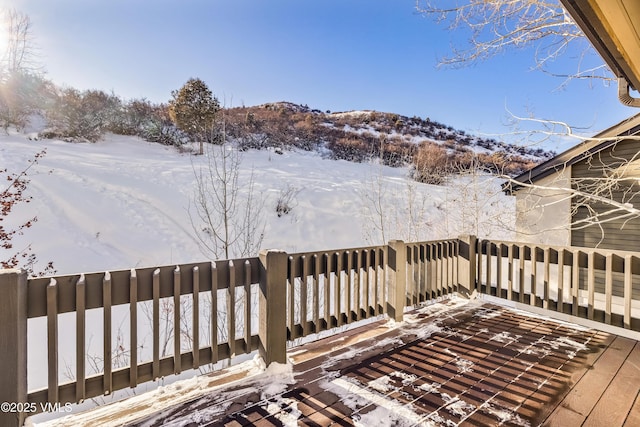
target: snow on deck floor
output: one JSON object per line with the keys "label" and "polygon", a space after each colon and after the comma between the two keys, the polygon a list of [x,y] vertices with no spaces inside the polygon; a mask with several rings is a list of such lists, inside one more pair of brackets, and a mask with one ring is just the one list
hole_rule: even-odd
{"label": "snow on deck floor", "polygon": [[290,352],[290,364],[258,369],[255,361],[244,366],[251,371],[244,376],[235,374],[228,377],[235,382],[219,385],[203,377],[170,389],[153,392],[95,411],[50,422],[46,426],[121,425],[135,426],[250,425],[306,425],[407,426],[500,425],[523,426],[538,425],[554,410],[573,384],[575,373],[585,369],[611,338],[605,333],[526,313],[491,303],[453,298],[426,306],[405,315],[405,322],[381,322],[302,346]]}

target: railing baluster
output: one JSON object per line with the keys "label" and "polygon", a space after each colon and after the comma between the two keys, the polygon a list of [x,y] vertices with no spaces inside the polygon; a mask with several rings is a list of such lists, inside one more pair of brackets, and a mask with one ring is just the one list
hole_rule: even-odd
{"label": "railing baluster", "polygon": [[289,291],[287,296],[288,298],[288,328],[290,332],[290,339],[292,340],[298,337],[297,336],[295,325],[295,266],[297,262],[293,256],[289,256],[288,261],[288,287]]}
{"label": "railing baluster", "polygon": [[486,293],[491,296],[492,286],[492,250],[493,244],[491,241],[487,241],[486,244],[486,284],[487,288]]}
{"label": "railing baluster", "polygon": [[319,278],[320,262],[320,258],[318,254],[314,254],[312,258],[313,272],[313,312],[314,332],[316,333],[320,331],[320,327],[319,323],[320,319],[320,309],[319,286]]}
{"label": "railing baluster", "polygon": [[450,290],[448,280],[448,273],[446,255],[442,241],[437,243],[438,258],[440,265],[440,272],[441,280],[442,284],[443,294],[450,294]]}
{"label": "railing baluster", "polygon": [[446,268],[446,279],[447,293],[450,294],[453,292],[452,279],[452,275],[451,262],[448,251],[448,246],[446,242],[442,242],[443,260],[445,264]]}
{"label": "railing baluster", "polygon": [[192,316],[192,327],[193,331],[192,336],[192,354],[193,362],[192,366],[194,370],[200,366],[199,354],[200,346],[199,340],[200,330],[199,320],[200,318],[200,309],[199,304],[200,298],[199,291],[200,293],[199,276],[199,267],[195,266],[192,270],[193,293],[192,295],[193,299]]}
{"label": "railing baluster", "polygon": [[353,289],[352,287],[353,295],[353,307],[352,305],[353,312],[352,316],[353,320],[361,320],[360,311],[360,307],[361,303],[360,298],[361,285],[360,281],[361,277],[361,252],[357,250],[353,252]]}
{"label": "railing baluster", "polygon": [[564,257],[565,251],[561,248],[558,252],[558,283],[557,288],[558,286],[557,293],[557,309],[560,313],[564,313]]}
{"label": "railing baluster", "polygon": [[159,362],[160,348],[160,328],[159,324],[160,310],[159,306],[160,284],[160,270],[159,268],[153,271],[152,289],[153,303],[153,323],[152,327],[153,333],[153,354],[152,371],[154,381],[160,377],[160,366]]}
{"label": "railing baluster", "polygon": [[483,244],[487,241],[479,239],[477,241],[478,248],[477,253],[477,289],[478,293],[482,293],[482,285],[483,267],[482,269],[483,264],[482,260],[483,252]]}
{"label": "railing baluster", "polygon": [[244,275],[245,279],[244,286],[244,303],[245,309],[244,330],[245,352],[247,354],[251,352],[251,338],[252,334],[251,325],[252,312],[251,307],[252,302],[251,293],[251,284],[252,280],[251,275],[251,266],[248,260],[244,264]]}
{"label": "railing baluster", "polygon": [[452,242],[445,242],[444,245],[446,249],[446,260],[448,268],[448,288],[450,293],[454,292],[455,288],[455,283],[456,283],[454,275],[453,247]]}
{"label": "railing baluster", "polygon": [[631,328],[631,313],[632,291],[632,270],[633,256],[630,254],[626,254],[624,261],[624,326],[627,330]]}
{"label": "railing baluster", "polygon": [[529,303],[531,306],[535,306],[537,301],[537,247],[535,246],[530,247],[531,253],[531,259],[530,288]]}
{"label": "railing baluster", "polygon": [[210,339],[211,343],[211,363],[215,365],[218,361],[218,285],[218,272],[216,262],[211,262],[211,310],[210,314],[211,318],[211,335]]}
{"label": "railing baluster", "polygon": [[588,319],[593,320],[594,316],[595,290],[595,274],[594,267],[595,255],[593,251],[588,252],[588,283],[587,287],[588,297]]}
{"label": "railing baluster", "polygon": [[112,391],[112,303],[111,280],[111,276],[109,272],[106,272],[103,280],[103,307],[104,355],[104,389],[103,387],[104,394],[110,394]]}
{"label": "railing baluster", "polygon": [[345,292],[345,303],[346,301],[345,309],[346,319],[347,323],[351,323],[352,319],[351,316],[352,308],[353,272],[352,259],[352,255],[351,251],[345,251],[344,256],[346,260],[346,266],[345,271],[346,275]]}
{"label": "railing baluster", "polygon": [[611,317],[613,286],[613,253],[609,253],[606,255],[605,274],[605,324],[611,324]]}
{"label": "railing baluster", "polygon": [[236,341],[236,332],[235,311],[236,307],[235,276],[235,267],[233,261],[229,259],[228,264],[228,275],[229,281],[228,285],[227,306],[227,323],[228,329],[227,333],[228,335],[229,357],[231,358],[235,357],[236,353],[235,343]]}
{"label": "railing baluster", "polygon": [[47,343],[48,363],[48,402],[55,403],[59,401],[58,388],[58,300],[58,292],[57,281],[52,278],[47,286],[46,296],[47,298]]}
{"label": "railing baluster", "polygon": [[425,277],[426,282],[425,286],[426,290],[427,300],[433,299],[437,297],[437,284],[435,270],[436,270],[435,257],[436,256],[434,246],[430,243],[426,243],[425,246],[425,270],[426,268]]}
{"label": "railing baluster", "polygon": [[549,303],[550,289],[549,291],[550,283],[550,248],[545,248],[543,253],[544,259],[544,275],[543,282],[544,287],[543,292],[544,292],[543,309],[549,309]]}
{"label": "railing baluster", "polygon": [[456,241],[451,243],[452,254],[453,258],[452,267],[453,272],[452,275],[452,281],[453,287],[455,286],[457,290],[458,276],[458,258],[459,250],[458,241],[456,240]]}
{"label": "railing baluster", "polygon": [[359,319],[365,319],[369,317],[369,311],[368,307],[369,297],[368,298],[369,290],[369,275],[368,268],[369,268],[367,263],[369,259],[368,255],[370,251],[366,250],[362,250],[360,253],[360,289],[359,296],[360,294],[359,313]]}
{"label": "railing baluster", "polygon": [[86,347],[85,343],[86,327],[86,286],[84,273],[82,274],[76,284],[76,402],[82,402],[85,398],[85,355]]}
{"label": "railing baluster", "polygon": [[579,300],[579,256],[580,252],[577,250],[573,251],[572,268],[571,292],[572,298],[572,316],[578,316]]}
{"label": "railing baluster", "polygon": [[519,245],[519,278],[518,282],[519,290],[519,302],[524,304],[525,288],[525,253],[526,247],[523,245]]}
{"label": "railing baluster", "polygon": [[420,254],[420,285],[419,290],[420,296],[419,301],[422,302],[428,301],[426,286],[427,280],[426,255],[426,247],[423,243],[419,246]]}
{"label": "railing baluster", "polygon": [[130,294],[130,303],[129,307],[130,315],[130,369],[129,376],[130,382],[130,387],[133,388],[137,386],[138,377],[137,372],[138,372],[137,333],[138,320],[137,311],[138,296],[137,273],[135,269],[131,269],[130,272],[129,286]]}
{"label": "railing baluster", "polygon": [[439,291],[441,296],[447,294],[446,284],[444,280],[444,271],[443,269],[444,265],[442,257],[442,248],[440,244],[436,242],[435,247],[437,256],[436,260],[437,268],[437,275],[438,285]]}
{"label": "railing baluster", "polygon": [[503,282],[502,273],[502,265],[503,261],[502,252],[502,243],[498,243],[496,247],[496,257],[497,261],[496,268],[496,296],[502,299],[502,286]]}
{"label": "railing baluster", "polygon": [[331,328],[331,317],[330,305],[331,301],[330,296],[331,296],[330,289],[330,257],[328,253],[324,253],[322,256],[322,262],[324,270],[323,278],[324,296],[324,317],[326,325],[326,330]]}
{"label": "railing baluster", "polygon": [[447,294],[452,294],[449,260],[448,256],[446,243],[440,242],[438,244],[442,263],[443,285],[446,289]]}
{"label": "railing baluster", "polygon": [[435,243],[429,244],[430,250],[430,259],[429,263],[430,269],[430,274],[431,288],[433,293],[433,297],[436,298],[441,295],[439,286],[438,275],[437,252],[437,248]]}
{"label": "railing baluster", "polygon": [[336,310],[337,326],[343,326],[342,305],[342,281],[343,254],[340,252],[336,252],[336,265],[335,290]]}
{"label": "railing baluster", "polygon": [[380,260],[379,253],[379,249],[375,248],[370,251],[370,257],[369,264],[371,269],[370,274],[370,283],[369,302],[370,312],[372,316],[377,316],[379,313],[379,294],[378,287],[380,276],[379,266]]}
{"label": "railing baluster", "polygon": [[389,258],[388,248],[387,247],[380,249],[381,253],[380,261],[381,263],[381,274],[382,276],[380,285],[381,303],[381,313],[385,315],[388,311],[387,302],[387,286],[386,288],[387,278],[388,268],[387,268],[389,261],[388,256]]}
{"label": "railing baluster", "polygon": [[176,266],[173,273],[173,283],[174,287],[173,292],[173,299],[174,325],[173,329],[174,335],[174,374],[178,374],[181,373],[181,303],[181,286],[180,267]]}
{"label": "railing baluster", "polygon": [[507,284],[507,298],[510,302],[513,300],[514,276],[514,271],[515,269],[513,264],[514,262],[514,245],[509,243],[508,248],[508,261]]}
{"label": "railing baluster", "polygon": [[307,318],[308,312],[307,301],[308,297],[307,288],[307,278],[308,274],[307,263],[307,257],[303,255],[299,258],[300,268],[301,273],[300,276],[300,288],[298,304],[299,308],[299,319],[300,325],[302,329],[302,337],[306,336],[308,332],[307,323]]}
{"label": "railing baluster", "polygon": [[416,245],[407,246],[411,247],[412,253],[412,266],[413,278],[412,283],[410,287],[412,294],[412,304],[416,307],[420,300],[420,290],[419,286],[420,272],[419,247]]}
{"label": "railing baluster", "polygon": [[364,299],[363,303],[365,318],[369,318],[370,316],[376,314],[371,312],[370,296],[371,290],[370,276],[370,272],[372,257],[372,250],[364,250],[363,253],[364,260],[363,281],[364,288],[363,295]]}

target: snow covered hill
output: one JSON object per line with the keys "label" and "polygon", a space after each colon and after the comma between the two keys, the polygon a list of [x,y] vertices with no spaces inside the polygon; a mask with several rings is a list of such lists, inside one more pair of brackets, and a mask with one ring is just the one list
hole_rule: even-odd
{"label": "snow covered hill", "polygon": [[[37,215],[38,223],[13,240],[17,249],[31,245],[40,262],[35,271],[51,260],[59,274],[183,263],[206,259],[207,255],[201,250],[197,234],[202,232],[202,227],[193,216],[195,171],[205,163],[205,158],[133,137],[107,135],[104,140],[92,144],[30,139],[26,134],[0,135],[0,169],[7,168],[12,172],[22,171],[36,153],[46,148],[46,154],[30,172],[29,194],[34,200],[18,207],[3,223],[8,228],[17,225],[19,220]],[[260,215],[266,225],[262,248],[277,248],[289,251],[303,251],[377,244],[389,239],[426,240],[455,236],[463,231],[509,239],[514,216],[514,201],[499,191],[499,181],[485,176],[469,176],[458,179],[446,186],[434,186],[417,183],[408,178],[408,169],[383,166],[376,163],[356,163],[326,159],[317,153],[301,151],[285,151],[280,155],[272,150],[244,151],[240,173],[241,193],[247,193],[245,184],[253,170],[256,190],[265,200]],[[277,201],[289,188],[296,193],[290,213],[278,217],[275,208]]]}

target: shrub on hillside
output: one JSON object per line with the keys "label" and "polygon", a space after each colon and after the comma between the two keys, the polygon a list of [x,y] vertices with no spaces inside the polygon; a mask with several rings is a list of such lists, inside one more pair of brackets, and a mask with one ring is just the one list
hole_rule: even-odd
{"label": "shrub on hillside", "polygon": [[3,75],[0,79],[0,125],[6,132],[11,125],[21,131],[27,124],[30,116],[46,105],[52,97],[53,91],[52,84],[39,75],[25,71],[16,71]]}
{"label": "shrub on hillside", "polygon": [[61,90],[56,97],[52,106],[48,109],[47,114],[50,129],[41,134],[45,137],[57,137],[68,141],[85,142],[95,142],[100,139],[103,134],[110,129],[119,113],[121,102],[118,97],[98,90],[90,90],[82,92],[72,88]]}
{"label": "shrub on hillside", "polygon": [[301,190],[289,184],[286,188],[282,188],[279,193],[276,203],[275,210],[278,217],[282,217],[283,215],[287,215],[298,205],[297,199],[297,195]]}
{"label": "shrub on hillside", "polygon": [[413,162],[411,174],[412,178],[419,182],[429,184],[440,185],[445,181],[446,177],[452,168],[452,163],[449,155],[446,149],[438,144],[430,143],[422,143],[419,147],[416,153],[413,157]]}
{"label": "shrub on hillside", "polygon": [[124,135],[135,135],[140,136],[145,126],[155,119],[156,108],[150,101],[144,99],[134,99],[125,103],[123,101],[117,111],[113,111],[108,130],[114,133]]}
{"label": "shrub on hillside", "polygon": [[332,153],[332,158],[357,162],[361,162],[366,160],[371,157],[371,149],[365,142],[360,139],[352,137],[345,137],[330,142],[326,145]]}
{"label": "shrub on hillside", "polygon": [[164,104],[152,105],[148,117],[140,122],[140,129],[138,135],[144,139],[151,142],[159,143],[164,145],[181,146],[191,140],[190,136],[178,128],[171,119],[169,113],[168,106]]}
{"label": "shrub on hillside", "polygon": [[408,163],[410,163],[416,152],[416,148],[415,144],[405,142],[402,138],[395,136],[390,138],[389,142],[382,145],[382,151],[381,158],[384,165],[395,167],[401,167]]}

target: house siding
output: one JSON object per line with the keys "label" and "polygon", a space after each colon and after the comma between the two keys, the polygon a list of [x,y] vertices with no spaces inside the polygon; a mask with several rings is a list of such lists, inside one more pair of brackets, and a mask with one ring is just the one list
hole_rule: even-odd
{"label": "house siding", "polygon": [[[640,208],[640,186],[636,179],[640,177],[640,162],[636,163],[640,153],[640,141],[624,140],[610,148],[586,158],[572,166],[572,187],[579,190],[585,185],[579,180],[593,178],[610,178],[614,176],[622,176],[626,179],[606,192],[606,197],[621,203],[631,203],[635,208]],[[607,249],[616,249],[632,251],[640,251],[640,218],[620,218],[614,220],[591,225],[583,228],[575,227],[571,234],[571,246],[596,247]],[[572,217],[573,224],[588,217],[589,211],[587,207],[579,205],[579,201],[576,197],[573,202]],[[605,219],[605,212],[610,211],[612,206],[602,203],[590,201],[587,202],[590,208]],[[593,183],[595,181],[584,181]]]}
{"label": "house siding", "polygon": [[571,239],[569,228],[571,202],[568,191],[551,189],[547,187],[570,189],[571,165],[559,172],[543,178],[538,181],[535,188],[523,188],[516,192],[516,209],[517,213],[516,224],[516,237],[518,241],[541,244],[568,246]]}

